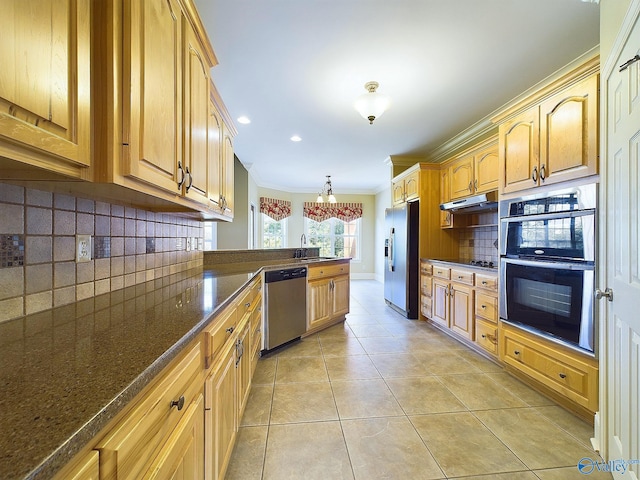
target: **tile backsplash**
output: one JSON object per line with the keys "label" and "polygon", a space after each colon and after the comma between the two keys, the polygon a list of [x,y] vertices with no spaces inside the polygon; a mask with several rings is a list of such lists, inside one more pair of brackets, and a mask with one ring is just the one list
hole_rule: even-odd
{"label": "tile backsplash", "polygon": [[[187,270],[203,264],[203,222],[171,214],[158,213],[65,195],[0,183],[0,322],[66,304]],[[92,261],[76,263],[76,235],[92,235]]]}
{"label": "tile backsplash", "polygon": [[459,245],[459,257],[462,262],[467,263],[472,260],[478,260],[492,262],[498,266],[498,230],[496,226],[485,226],[483,227],[467,228],[460,230]]}

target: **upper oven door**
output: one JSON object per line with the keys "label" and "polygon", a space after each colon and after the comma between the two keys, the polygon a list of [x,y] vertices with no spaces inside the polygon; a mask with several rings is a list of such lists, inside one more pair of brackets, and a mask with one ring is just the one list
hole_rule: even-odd
{"label": "upper oven door", "polygon": [[593,305],[594,267],[583,263],[542,262],[533,260],[502,258],[500,262],[500,317],[508,321],[527,326],[557,339],[590,351],[594,351]]}
{"label": "upper oven door", "polygon": [[501,218],[501,255],[513,258],[519,257],[529,258],[595,262],[595,210],[583,210],[579,211]]}

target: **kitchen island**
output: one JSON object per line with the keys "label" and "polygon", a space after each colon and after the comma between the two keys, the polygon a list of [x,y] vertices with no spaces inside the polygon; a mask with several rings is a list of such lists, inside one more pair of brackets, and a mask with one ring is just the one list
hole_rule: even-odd
{"label": "kitchen island", "polygon": [[204,331],[216,323],[220,313],[233,303],[245,287],[257,279],[265,267],[305,263],[332,262],[328,260],[283,259],[219,265],[209,265],[123,289],[58,308],[0,323],[0,371],[3,393],[0,404],[3,411],[0,441],[0,478],[50,478],[126,410],[131,402]]}

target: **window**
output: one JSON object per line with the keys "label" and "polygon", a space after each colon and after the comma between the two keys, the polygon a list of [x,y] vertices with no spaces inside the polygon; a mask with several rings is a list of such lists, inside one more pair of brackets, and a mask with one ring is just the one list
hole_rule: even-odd
{"label": "window", "polygon": [[217,230],[217,226],[215,222],[209,221],[204,221],[203,224],[204,229],[203,233],[204,239],[204,250],[209,251],[215,250],[217,247],[216,236]]}
{"label": "window", "polygon": [[287,218],[277,221],[263,213],[261,214],[262,220],[262,248],[268,249],[273,248],[286,248],[287,244]]}
{"label": "window", "polygon": [[331,218],[322,222],[318,222],[309,218],[305,218],[305,234],[307,238],[307,245],[310,247],[320,247],[320,256],[350,257],[355,260],[360,260],[360,254],[359,247],[360,239],[360,218],[356,219],[349,222],[345,222],[336,218]]}

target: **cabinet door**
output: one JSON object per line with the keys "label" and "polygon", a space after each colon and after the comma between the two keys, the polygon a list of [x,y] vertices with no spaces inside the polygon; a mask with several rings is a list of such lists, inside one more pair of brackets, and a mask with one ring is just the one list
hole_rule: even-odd
{"label": "cabinet door", "polygon": [[79,169],[70,169],[67,161],[77,166],[90,165],[90,92],[90,46],[91,41],[90,22],[91,1],[79,0],[74,2],[7,0],[2,2],[2,12],[0,16],[0,30],[3,36],[0,45],[0,155],[44,167],[57,172],[79,176]]}
{"label": "cabinet door", "polygon": [[178,185],[184,175],[183,170],[178,172],[178,162],[182,165],[182,103],[183,94],[182,81],[182,13],[177,0],[149,0],[142,2],[126,2],[125,23],[129,20],[130,28],[124,28],[125,35],[124,42],[125,53],[123,105],[124,119],[123,143],[129,147],[124,149],[123,173],[179,195],[181,190]]}
{"label": "cabinet door", "polygon": [[498,174],[499,168],[498,147],[497,143],[477,152],[474,156],[474,193],[484,193],[498,188]]}
{"label": "cabinet door", "polygon": [[499,170],[500,176],[499,187],[500,193],[514,192],[536,186],[539,175],[538,167],[539,151],[539,111],[537,106],[524,112],[499,126]]}
{"label": "cabinet door", "polygon": [[208,167],[209,181],[208,185],[209,197],[209,201],[215,209],[220,210],[222,193],[222,180],[221,176],[222,172],[221,156],[222,152],[222,122],[219,114],[213,102],[209,100],[209,116],[207,128],[208,148],[207,154],[209,163]]}
{"label": "cabinet door", "polygon": [[67,465],[53,477],[56,480],[99,480],[99,456],[98,451],[93,450],[82,456],[79,460],[74,460],[72,464]]}
{"label": "cabinet door", "polygon": [[546,184],[557,183],[597,173],[598,149],[598,75],[594,75],[553,96],[541,104],[541,117],[540,134],[542,141],[540,153],[540,182]]}
{"label": "cabinet door", "polygon": [[399,181],[392,184],[392,200],[394,205],[402,203],[405,201],[405,197],[404,180]]}
{"label": "cabinet door", "polygon": [[332,306],[330,279],[322,278],[323,279],[313,280],[308,282],[308,324],[307,328],[310,329],[320,326],[330,319]]}
{"label": "cabinet door", "polygon": [[236,347],[236,360],[238,391],[238,404],[237,408],[238,412],[238,419],[240,418],[244,410],[249,395],[251,379],[251,364],[250,333],[251,323],[249,320],[238,336]]}
{"label": "cabinet door", "polygon": [[473,184],[474,174],[473,176],[474,159],[472,155],[470,155],[459,160],[451,165],[451,176],[450,180],[451,184],[451,188],[450,195],[452,200],[459,198],[466,197],[473,194]]}
{"label": "cabinet door", "polygon": [[404,189],[405,201],[412,200],[419,197],[419,171],[415,171],[406,177],[404,181]]}
{"label": "cabinet door", "polygon": [[148,479],[159,479],[190,480],[204,477],[204,451],[203,447],[204,437],[203,397],[201,393],[196,401],[191,404],[175,430],[168,439],[159,455],[143,478]]}
{"label": "cabinet door", "polygon": [[[445,203],[451,200],[450,188],[451,190],[450,177],[451,168],[449,167],[440,170],[440,197],[441,203]],[[451,212],[447,211],[440,211],[441,219],[441,227],[450,227],[452,224],[452,216]]]}
{"label": "cabinet door", "polygon": [[206,443],[212,451],[206,451],[205,457],[211,464],[206,470],[213,480],[218,480],[223,478],[232,453],[237,429],[237,415],[236,398],[237,390],[236,381],[235,348],[229,348],[212,375],[206,381],[205,389],[211,400],[206,402],[211,410],[207,417],[208,425],[206,425],[207,433],[210,437]]}
{"label": "cabinet door", "polygon": [[473,302],[473,288],[458,284],[452,284],[451,289],[452,293],[451,300],[451,329],[457,333],[473,341],[474,328],[473,330],[473,315],[474,311]]}
{"label": "cabinet door", "polygon": [[332,316],[335,317],[346,315],[349,311],[349,295],[350,293],[349,286],[350,288],[349,275],[339,276],[332,279]]}
{"label": "cabinet door", "polygon": [[440,280],[434,277],[433,284],[433,313],[432,320],[435,322],[440,324],[445,327],[449,328],[449,282]]}
{"label": "cabinet door", "polygon": [[223,203],[224,215],[229,218],[233,218],[234,212],[234,151],[232,138],[225,125],[223,123],[222,168],[221,177],[222,181]]}
{"label": "cabinet door", "polygon": [[204,205],[208,204],[209,199],[208,192],[209,173],[208,150],[209,92],[209,74],[210,66],[206,61],[198,39],[185,18],[183,22],[185,43],[184,56],[184,115],[183,119],[184,133],[184,164],[186,179],[183,185],[184,193],[187,197]]}

